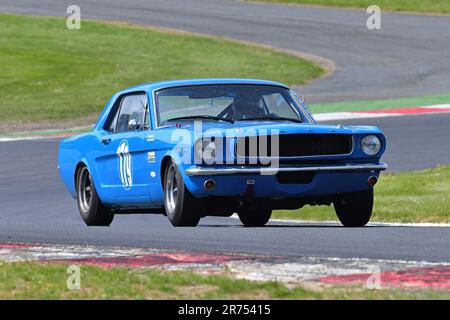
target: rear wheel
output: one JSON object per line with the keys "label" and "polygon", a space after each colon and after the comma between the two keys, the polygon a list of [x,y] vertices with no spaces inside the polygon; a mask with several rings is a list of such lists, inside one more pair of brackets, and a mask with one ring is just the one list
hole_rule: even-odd
{"label": "rear wheel", "polygon": [[77,177],[77,202],[80,214],[85,223],[89,226],[109,226],[113,220],[114,216],[112,213],[108,212],[107,208],[102,204],[99,198],[87,167],[83,166],[78,170]]}
{"label": "rear wheel", "polygon": [[346,227],[362,227],[366,225],[369,221],[372,214],[374,198],[373,189],[365,191],[352,193],[342,195],[340,199],[339,199],[334,203],[334,207],[337,215],[342,224]]}
{"label": "rear wheel", "polygon": [[241,209],[238,213],[240,220],[245,227],[260,227],[266,225],[267,223],[270,219],[272,213],[271,209],[264,208],[258,207],[260,208],[254,207],[256,208],[249,208]]}
{"label": "rear wheel", "polygon": [[167,166],[165,173],[164,184],[164,202],[166,215],[173,226],[196,226],[200,220],[200,209],[197,201],[190,193],[185,186],[183,179],[176,165],[171,161]]}

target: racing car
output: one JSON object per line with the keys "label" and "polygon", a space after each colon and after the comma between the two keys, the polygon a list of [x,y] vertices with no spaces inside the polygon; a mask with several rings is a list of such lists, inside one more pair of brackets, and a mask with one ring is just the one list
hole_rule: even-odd
{"label": "racing car", "polygon": [[366,225],[371,217],[374,198],[374,187],[378,180],[380,172],[387,169],[387,165],[380,161],[386,147],[386,138],[378,127],[366,126],[318,125],[303,100],[286,85],[271,81],[247,79],[193,79],[149,83],[136,86],[114,94],[104,109],[92,131],[65,139],[60,143],[58,165],[61,178],[71,195],[76,199],[82,219],[90,226],[109,226],[117,213],[153,213],[164,214],[174,226],[196,226],[204,216],[231,216],[236,213],[245,227],[264,226],[269,220],[273,210],[281,209],[296,210],[307,205],[333,205],[338,218],[345,227],[360,227]]}

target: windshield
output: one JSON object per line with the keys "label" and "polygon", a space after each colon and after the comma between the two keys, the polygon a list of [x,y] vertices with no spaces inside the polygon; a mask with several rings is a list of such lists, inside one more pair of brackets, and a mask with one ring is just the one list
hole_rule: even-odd
{"label": "windshield", "polygon": [[300,109],[291,95],[289,89],[276,86],[264,85],[196,85],[170,88],[157,91],[155,96],[159,125],[166,125],[174,121],[194,121],[197,117],[201,120],[212,121],[226,121],[230,122],[247,120],[254,121],[274,120],[300,122],[308,122],[307,117],[303,115]]}

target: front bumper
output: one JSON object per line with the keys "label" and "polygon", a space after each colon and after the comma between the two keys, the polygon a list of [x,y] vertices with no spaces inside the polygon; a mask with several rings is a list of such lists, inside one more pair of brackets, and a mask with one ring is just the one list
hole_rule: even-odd
{"label": "front bumper", "polygon": [[[188,189],[195,197],[224,196],[241,197],[249,194],[249,184],[252,190],[251,195],[256,198],[266,197],[271,198],[314,197],[361,191],[372,188],[368,183],[368,179],[373,176],[378,177],[380,172],[387,169],[387,165],[383,163],[373,164],[356,164],[325,166],[294,166],[275,168],[241,166],[205,167],[192,166],[187,168],[182,172],[184,181]],[[289,172],[311,173],[314,175],[310,183],[282,183],[279,179],[280,171]],[[213,190],[206,190],[204,186],[205,182],[212,179],[217,183]]]}
{"label": "front bumper", "polygon": [[377,164],[351,164],[327,166],[312,166],[266,167],[233,166],[231,167],[227,166],[221,167],[203,167],[193,166],[185,170],[186,174],[190,176],[202,176],[225,175],[268,175],[275,174],[279,172],[377,172],[386,170],[389,166],[385,163],[382,162]]}

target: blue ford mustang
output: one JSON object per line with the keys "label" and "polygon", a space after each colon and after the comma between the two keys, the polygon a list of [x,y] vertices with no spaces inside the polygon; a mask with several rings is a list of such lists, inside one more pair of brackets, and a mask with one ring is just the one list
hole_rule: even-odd
{"label": "blue ford mustang", "polygon": [[380,159],[386,148],[385,137],[378,128],[366,126],[353,127],[317,125],[301,99],[285,85],[270,81],[239,79],[196,79],[151,83],[138,86],[116,93],[109,102],[91,132],[63,140],[60,145],[58,166],[63,182],[77,202],[81,216],[87,225],[108,226],[116,213],[164,213],[174,226],[195,226],[204,216],[230,216],[236,212],[244,226],[263,226],[268,222],[273,209],[297,209],[307,205],[333,205],[338,217],[345,227],[363,226],[370,220],[373,204],[373,188],[381,171],[388,167]]}

